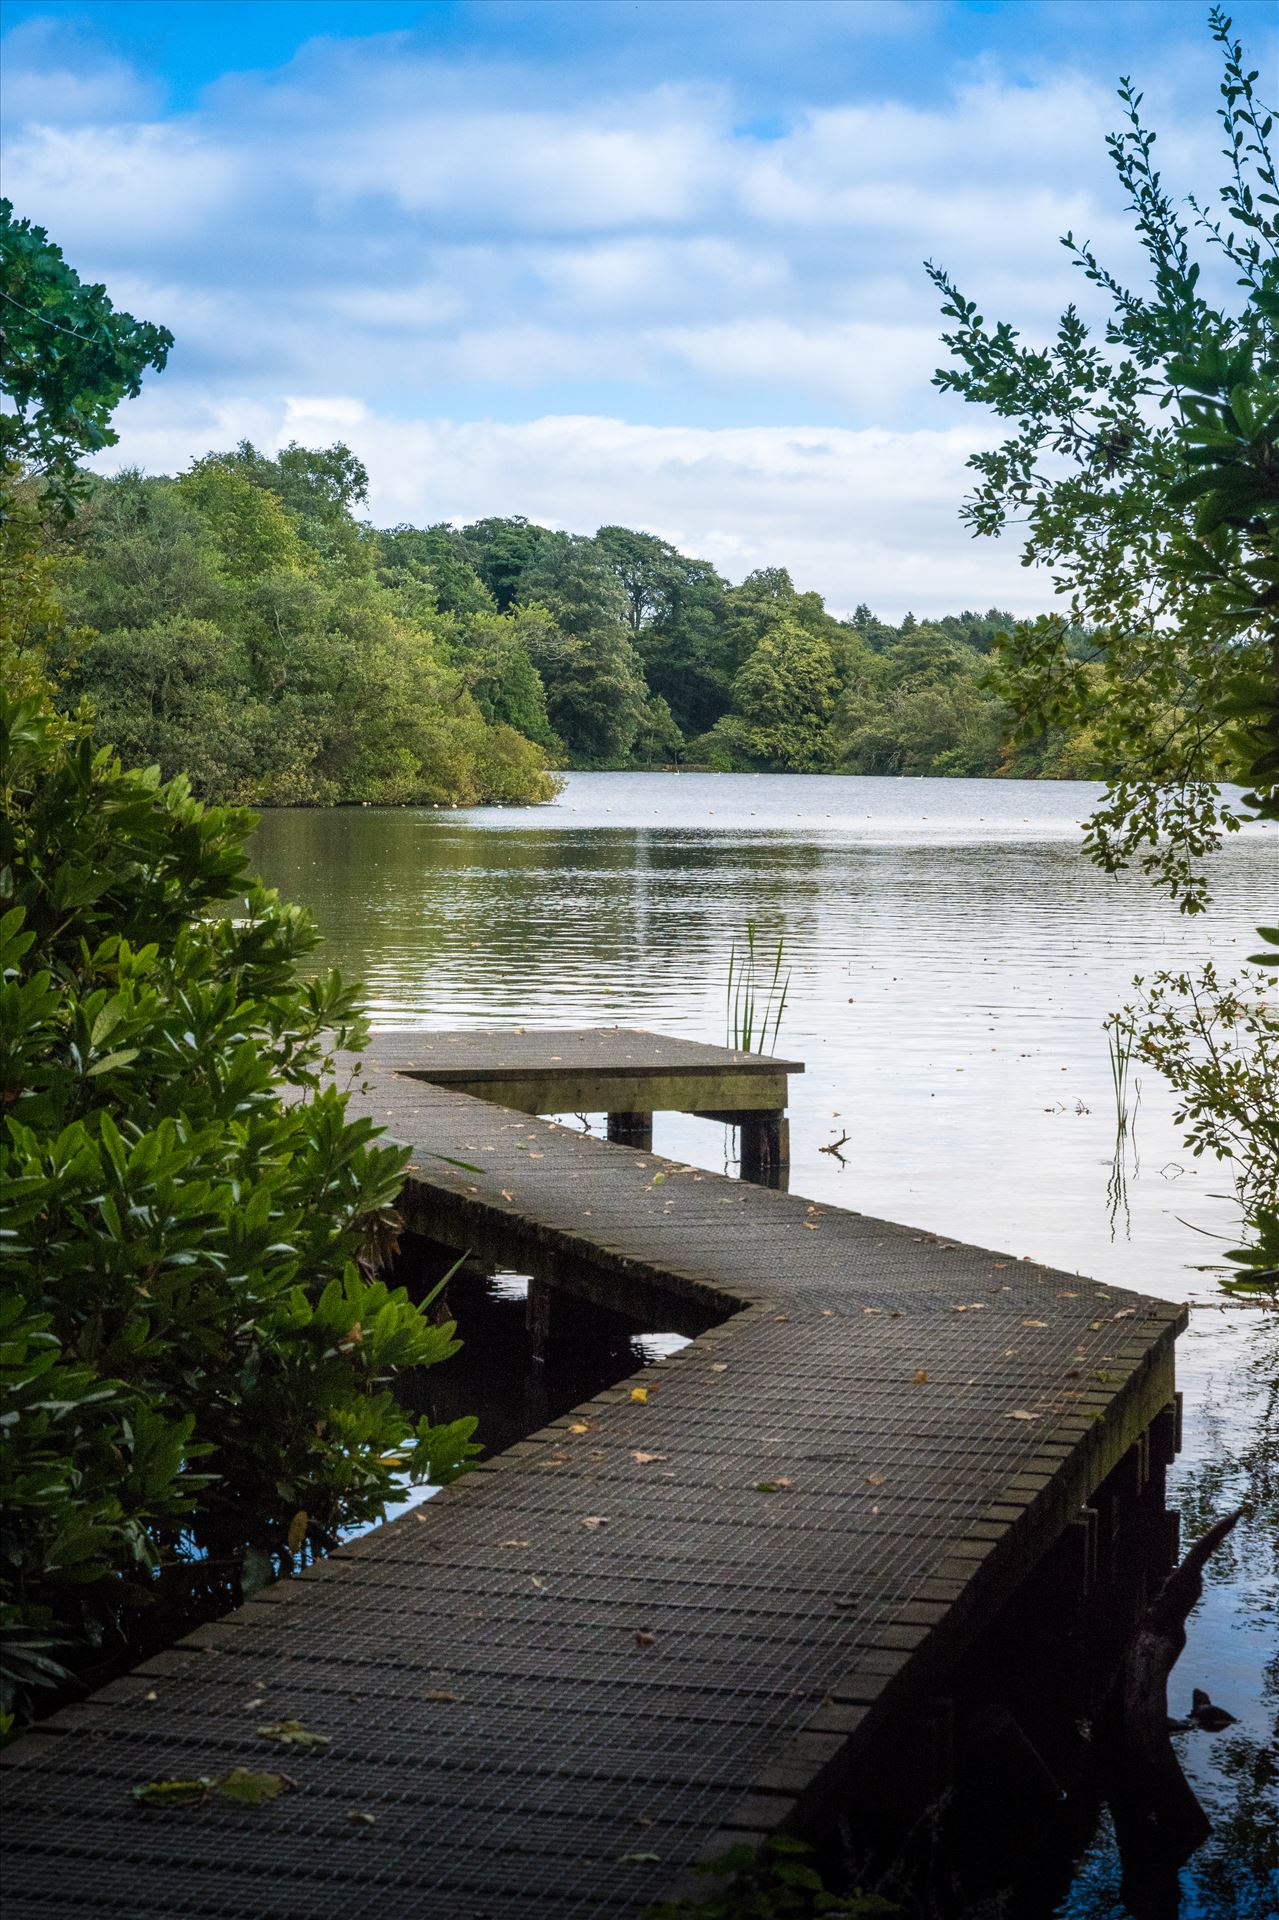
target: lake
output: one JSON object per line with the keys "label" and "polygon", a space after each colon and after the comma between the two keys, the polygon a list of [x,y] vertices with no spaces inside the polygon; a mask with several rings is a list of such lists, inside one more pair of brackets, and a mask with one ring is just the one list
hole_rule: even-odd
{"label": "lake", "polygon": [[[1230,1884],[1266,1871],[1257,1810],[1273,1791],[1279,1597],[1274,1551],[1275,1461],[1258,1429],[1275,1363],[1273,1318],[1223,1302],[1210,1267],[1234,1238],[1227,1177],[1184,1151],[1164,1085],[1142,1072],[1130,1150],[1116,1166],[1114,1094],[1103,1017],[1131,997],[1132,977],[1213,956],[1226,972],[1253,949],[1252,927],[1274,917],[1277,835],[1257,828],[1231,838],[1216,862],[1213,909],[1188,921],[1138,876],[1105,877],[1082,857],[1080,825],[1100,789],[1088,783],[624,773],[569,775],[559,801],[541,809],[280,811],[264,816],[254,846],[265,880],[313,910],[326,939],[322,959],[363,980],[376,1027],[623,1023],[724,1042],[729,958],[752,920],[765,950],[781,942],[790,984],[777,1050],[808,1064],[791,1086],[792,1190],[1196,1305],[1178,1360],[1187,1405],[1186,1446],[1174,1480],[1192,1533],[1244,1492],[1240,1454],[1255,1446],[1257,1510],[1215,1564],[1172,1685],[1172,1710],[1185,1711],[1195,1684],[1239,1717],[1236,1729],[1183,1735],[1184,1761],[1206,1803],[1240,1824],[1208,1844],[1186,1871],[1183,1913],[1242,1914]],[[681,1116],[656,1117],[656,1150],[720,1168],[733,1149],[729,1130]],[[1076,1919],[1115,1911],[1115,1861],[1103,1830],[1063,1911]],[[1247,1866],[1241,1831],[1262,1850]]]}

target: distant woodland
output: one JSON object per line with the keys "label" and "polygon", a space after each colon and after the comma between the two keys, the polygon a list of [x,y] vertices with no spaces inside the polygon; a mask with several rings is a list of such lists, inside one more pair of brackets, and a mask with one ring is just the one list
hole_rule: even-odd
{"label": "distant woodland", "polygon": [[233,452],[209,454],[176,479],[127,472],[93,481],[74,519],[46,512],[34,491],[21,500],[9,543],[27,547],[14,639],[55,679],[63,705],[89,704],[99,733],[131,763],[158,764],[165,778],[185,770],[199,796],[265,805],[354,803],[525,804],[553,796],[556,768],[685,765],[720,770],[1085,777],[1108,774],[1087,734],[1015,740],[990,650],[1013,616],[995,609],[889,624],[864,605],[840,619],[778,567],[757,571],[733,587],[714,568],[652,535],[607,525],[590,538],[550,530],[520,517],[377,530],[361,517],[368,475],[349,449],[290,446],[273,458],[242,442]]}

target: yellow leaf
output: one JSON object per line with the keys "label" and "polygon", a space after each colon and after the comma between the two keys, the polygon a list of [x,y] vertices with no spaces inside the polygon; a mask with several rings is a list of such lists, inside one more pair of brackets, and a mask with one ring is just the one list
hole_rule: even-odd
{"label": "yellow leaf", "polygon": [[647,1402],[648,1398],[648,1389],[641,1387],[636,1387],[631,1389],[630,1397],[632,1401],[643,1404]]}
{"label": "yellow leaf", "polygon": [[912,1384],[926,1384],[929,1379],[929,1374],[927,1369],[916,1369],[912,1377]]}
{"label": "yellow leaf", "polygon": [[305,1539],[308,1525],[308,1515],[306,1510],[297,1510],[290,1523],[287,1535],[287,1545],[290,1552],[294,1554],[299,1552]]}
{"label": "yellow leaf", "polygon": [[589,1424],[581,1422],[576,1422],[569,1425],[568,1431],[574,1434],[586,1434],[591,1430]]}

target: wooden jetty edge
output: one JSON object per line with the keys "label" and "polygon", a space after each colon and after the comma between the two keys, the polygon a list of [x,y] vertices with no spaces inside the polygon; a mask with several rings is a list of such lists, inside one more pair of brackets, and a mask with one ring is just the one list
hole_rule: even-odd
{"label": "wooden jetty edge", "polygon": [[[604,1034],[390,1035],[374,1046],[361,1105],[415,1151],[403,1204],[410,1226],[435,1241],[532,1274],[543,1319],[620,1308],[697,1336],[681,1352],[592,1399],[416,1508],[43,1723],[4,1755],[5,1913],[13,1920],[60,1915],[319,1920],[365,1912],[393,1920],[604,1920],[686,1889],[689,1863],[789,1826],[839,1786],[903,1703],[925,1697],[1122,1465],[1136,1487],[1172,1453],[1174,1344],[1184,1308],[665,1159],[626,1138],[603,1142],[519,1109],[604,1111],[643,1116],[663,1105],[782,1118],[786,1064],[613,1029]],[[134,1805],[130,1788],[151,1778],[218,1774],[234,1766],[286,1768],[300,1788],[269,1806],[161,1812]],[[328,1749],[287,1754],[257,1737],[258,1724],[289,1719],[331,1738]]]}

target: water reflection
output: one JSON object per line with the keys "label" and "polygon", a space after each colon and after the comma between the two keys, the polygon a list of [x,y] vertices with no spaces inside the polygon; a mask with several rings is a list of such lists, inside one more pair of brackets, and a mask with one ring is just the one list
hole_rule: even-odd
{"label": "water reflection", "polygon": [[[1203,1299],[1180,1356],[1188,1448],[1181,1470],[1189,1532],[1240,1491],[1226,1480],[1242,1457],[1274,1492],[1274,1457],[1253,1445],[1264,1425],[1245,1373],[1259,1315],[1220,1307],[1208,1266],[1234,1227],[1221,1173],[1183,1153],[1166,1089],[1144,1077],[1139,1151],[1115,1161],[1115,1097],[1102,1019],[1128,999],[1132,976],[1212,954],[1225,972],[1253,949],[1252,927],[1272,913],[1276,835],[1259,829],[1231,838],[1217,862],[1213,911],[1183,920],[1138,877],[1105,878],[1081,858],[1079,826],[1098,790],[1086,784],[772,777],[574,774],[554,808],[505,812],[288,812],[265,816],[256,843],[265,878],[314,909],[327,939],[323,959],[364,980],[377,1025],[635,1023],[712,1041],[723,1040],[728,953],[753,918],[765,943],[783,938],[793,979],[780,1044],[809,1068],[792,1086],[792,1190],[1173,1298]],[[1188,1735],[1187,1771],[1219,1830],[1183,1876],[1184,1914],[1270,1916],[1276,1905],[1258,1877],[1274,1869],[1274,1828],[1259,1816],[1275,1792],[1273,1513],[1261,1504],[1211,1582],[1174,1681],[1203,1686],[1240,1718],[1229,1736]],[[531,1411],[503,1412],[496,1383],[528,1367],[515,1337],[523,1306],[495,1296],[473,1307],[468,1357],[445,1389],[442,1368],[426,1389],[475,1412],[493,1445]],[[1089,1920],[1117,1912],[1117,1863],[1102,1834],[1062,1915]],[[719,1169],[731,1143],[702,1122],[658,1115],[656,1150]],[[580,1397],[566,1379],[545,1403],[561,1411]],[[619,1354],[617,1378],[634,1364],[634,1350]]]}
{"label": "water reflection", "polygon": [[[792,1111],[792,1183],[797,1190],[1179,1297],[1187,1288],[1186,1264],[1212,1255],[1188,1227],[1229,1233],[1213,1171],[1184,1160],[1164,1089],[1147,1084],[1142,1109],[1143,1174],[1127,1178],[1128,1229],[1112,1240],[1105,1196],[1113,1158],[1113,1093],[1102,1016],[1128,998],[1132,975],[1212,950],[1223,964],[1247,953],[1273,879],[1274,835],[1239,835],[1224,850],[1213,914],[1187,923],[1134,878],[1107,879],[1081,859],[1077,826],[1095,791],[1087,785],[726,776],[574,775],[556,807],[526,812],[282,812],[265,817],[256,842],[266,877],[314,907],[327,938],[326,958],[364,980],[379,1025],[637,1023],[709,1040],[723,1039],[728,952],[753,917],[765,942],[783,936],[793,973],[782,1044],[809,1064]],[[723,1150],[698,1124],[669,1115],[659,1122],[658,1149],[701,1161]],[[847,1133],[842,1164],[818,1150]]]}

